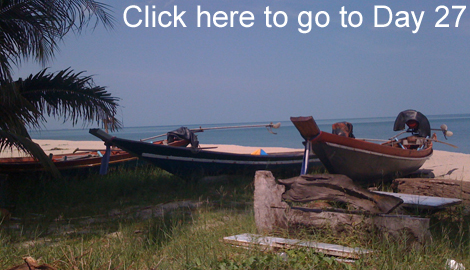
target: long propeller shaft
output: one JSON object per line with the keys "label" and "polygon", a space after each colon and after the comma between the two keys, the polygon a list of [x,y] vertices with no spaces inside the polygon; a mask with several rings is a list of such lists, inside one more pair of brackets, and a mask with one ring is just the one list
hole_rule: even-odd
{"label": "long propeller shaft", "polygon": [[[276,129],[280,127],[281,123],[280,122],[275,124],[271,123],[270,124],[250,125],[232,126],[220,127],[214,127],[204,128],[200,127],[195,129],[189,129],[193,132],[203,132],[206,130],[215,130],[226,129],[245,128],[249,128],[266,127],[270,133],[275,134],[277,133],[272,132],[272,128]],[[164,133],[166,134],[162,134],[155,136],[139,140],[141,141],[145,141],[165,136],[168,134]]]}

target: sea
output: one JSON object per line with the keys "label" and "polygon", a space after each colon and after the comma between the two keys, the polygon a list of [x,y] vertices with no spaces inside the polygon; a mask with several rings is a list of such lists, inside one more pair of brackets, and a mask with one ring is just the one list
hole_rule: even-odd
{"label": "sea", "polygon": [[[281,126],[277,129],[272,129],[273,134],[265,127],[256,128],[218,129],[196,133],[200,144],[229,144],[245,146],[266,147],[281,147],[303,149],[302,138],[297,130],[290,121],[272,121],[273,125],[280,122]],[[455,152],[470,154],[470,114],[454,114],[450,115],[435,115],[427,116],[432,128],[439,129],[442,124],[446,124],[449,131],[453,131],[453,136],[446,139],[441,131],[435,131],[440,141],[457,146],[457,149],[439,142],[434,143],[434,149]],[[397,134],[392,128],[396,117],[376,117],[372,118],[315,119],[321,130],[331,132],[331,124],[338,122],[347,121],[353,124],[353,132],[356,138],[387,139]],[[243,123],[232,123],[176,125],[156,126],[125,127],[116,132],[110,132],[114,136],[134,140],[138,140],[164,134],[183,126],[193,129],[198,128],[229,127],[251,125],[266,125],[270,122],[247,122]],[[83,128],[51,130],[30,131],[31,137],[35,139],[43,139],[89,141],[100,140],[88,133],[89,127]]]}

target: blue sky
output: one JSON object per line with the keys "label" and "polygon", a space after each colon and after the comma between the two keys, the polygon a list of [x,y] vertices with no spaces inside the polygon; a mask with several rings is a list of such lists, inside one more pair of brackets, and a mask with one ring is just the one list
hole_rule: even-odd
{"label": "blue sky", "polygon": [[[70,35],[66,37],[55,59],[46,66],[55,71],[71,67],[77,71],[85,70],[94,76],[96,84],[107,86],[108,91],[121,98],[118,118],[123,120],[125,126],[174,125],[288,120],[290,116],[311,115],[318,119],[394,116],[404,109],[416,109],[428,115],[441,114],[470,113],[470,51],[470,7],[460,17],[459,28],[454,25],[460,10],[451,6],[466,5],[466,1],[457,0],[447,1],[300,1],[230,1],[226,0],[124,1],[101,1],[111,5],[116,19],[116,28],[109,32],[102,27],[86,31],[79,36]],[[155,7],[157,14],[162,11],[173,11],[175,4],[179,11],[187,11],[182,17],[187,27],[127,27],[123,19],[123,11],[130,5]],[[197,5],[212,15],[218,11],[251,11],[254,16],[254,26],[247,28],[241,27],[237,16],[233,27],[197,27]],[[300,34],[297,16],[301,11],[326,12],[330,15],[329,25],[323,28],[313,26],[310,33]],[[410,27],[395,27],[396,13],[400,11],[424,13],[419,31],[412,33],[416,27],[410,12]],[[393,13],[392,22],[389,27],[374,27],[374,5],[387,5]],[[268,5],[273,13],[283,11],[288,17],[286,27],[266,27],[264,11]],[[343,6],[347,12],[358,11],[363,16],[362,26],[342,28],[339,12]],[[16,73],[16,78],[40,71],[41,65],[25,62]],[[444,9],[435,11],[440,4],[449,8],[449,13],[443,22],[449,24],[449,28],[436,28],[435,24],[445,13]],[[144,18],[143,14],[131,9],[128,18],[132,23]],[[49,121],[47,129],[69,127],[58,121]],[[378,14],[379,23],[386,23],[389,14],[383,9]],[[352,23],[358,23],[358,16],[352,16]],[[324,17],[320,17],[320,23],[324,23]]]}

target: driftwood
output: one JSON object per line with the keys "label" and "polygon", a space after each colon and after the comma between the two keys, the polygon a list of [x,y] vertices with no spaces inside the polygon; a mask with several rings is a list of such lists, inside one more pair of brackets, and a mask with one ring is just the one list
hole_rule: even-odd
{"label": "driftwood", "polygon": [[469,207],[470,203],[470,182],[468,182],[450,179],[445,179],[419,178],[399,178],[392,181],[399,193],[403,193],[419,195],[434,196],[450,198],[455,198],[462,199],[464,204]]}
{"label": "driftwood", "polygon": [[26,262],[25,263],[6,269],[9,270],[37,270],[41,269],[46,270],[55,270],[58,269],[53,266],[48,264],[43,264],[39,265],[37,261],[34,258],[30,257],[26,257],[22,259]]}
{"label": "driftwood", "polygon": [[274,177],[270,171],[257,171],[255,177],[255,191],[254,204],[255,220],[258,231],[265,233],[269,233],[279,229],[286,229],[290,227],[299,225],[322,229],[328,228],[337,233],[345,231],[353,233],[362,230],[366,232],[379,231],[382,235],[397,238],[405,234],[411,239],[415,240],[420,243],[424,243],[430,240],[431,236],[429,230],[429,218],[417,218],[408,216],[382,215],[372,215],[368,216],[357,214],[343,213],[324,211],[309,211],[306,209],[294,209],[288,206],[288,204],[282,201],[282,195],[286,186],[277,184]]}
{"label": "driftwood", "polygon": [[285,191],[285,187],[276,183],[272,174],[270,171],[257,171],[255,175],[255,183],[254,198],[255,220],[256,226],[263,231],[269,232],[275,230],[276,227],[283,228],[287,227],[287,221],[285,217],[285,210],[289,205],[281,200],[281,196]]}
{"label": "driftwood", "polygon": [[283,199],[295,202],[307,202],[317,200],[325,200],[348,203],[360,209],[369,213],[389,213],[398,206],[403,203],[402,199],[392,196],[383,194],[373,193],[354,184],[350,178],[344,175],[326,174],[318,174],[314,175],[303,175],[296,177],[283,180],[279,179],[279,183],[286,186],[287,190],[282,196]]}

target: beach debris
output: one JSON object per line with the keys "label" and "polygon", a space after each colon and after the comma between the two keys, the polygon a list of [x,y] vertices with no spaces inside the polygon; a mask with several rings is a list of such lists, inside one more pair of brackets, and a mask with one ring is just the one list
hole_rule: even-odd
{"label": "beach debris", "polygon": [[348,203],[361,210],[371,213],[389,213],[398,206],[403,203],[403,200],[389,194],[384,194],[374,193],[362,188],[354,183],[350,178],[344,175],[330,174],[317,174],[313,175],[303,175],[287,179],[278,179],[278,182],[286,187],[286,192],[282,195],[282,199],[294,202],[306,202],[318,200],[324,200]]}
{"label": "beach debris", "polygon": [[466,269],[462,263],[458,263],[458,262],[452,259],[447,259],[446,262],[446,269],[451,270],[464,270]]}
{"label": "beach debris", "polygon": [[[223,242],[237,246],[246,247],[252,247],[257,246],[264,250],[288,249],[299,248],[309,248],[313,249],[317,252],[332,256],[353,259],[359,259],[361,255],[369,254],[374,251],[361,248],[353,248],[339,245],[310,241],[306,241],[295,239],[289,239],[277,237],[262,236],[255,234],[246,233],[243,234],[225,237],[223,238]],[[281,252],[280,256],[287,259],[287,254],[282,254]]]}
{"label": "beach debris", "polygon": [[68,148],[55,147],[50,149],[48,150],[50,151],[55,151],[68,150]]}
{"label": "beach debris", "polygon": [[405,215],[393,214],[380,214],[368,213],[365,211],[352,211],[345,209],[314,209],[306,207],[291,206],[286,202],[281,199],[286,190],[286,186],[277,183],[273,175],[270,171],[257,171],[255,176],[254,205],[255,224],[260,233],[271,233],[280,229],[287,229],[291,227],[302,226],[317,229],[328,229],[335,233],[351,232],[356,234],[361,232],[367,234],[374,232],[379,232],[382,237],[401,240],[405,235],[408,242],[415,244],[425,244],[432,239],[429,229],[429,225],[430,219]]}
{"label": "beach debris", "polygon": [[47,270],[54,270],[58,269],[56,268],[51,265],[47,264],[43,264],[39,265],[38,261],[33,258],[28,256],[29,257],[25,257],[22,259],[26,262],[25,263],[6,269],[9,270],[40,270],[38,269]]}
{"label": "beach debris", "polygon": [[394,180],[393,184],[400,193],[404,193],[411,194],[429,196],[435,196],[447,198],[451,198],[462,199],[464,206],[468,208],[470,204],[470,183],[468,179],[463,180],[443,178],[439,177],[440,178],[399,178]]}
{"label": "beach debris", "polygon": [[374,193],[387,195],[394,196],[403,200],[402,206],[408,208],[415,210],[431,210],[435,211],[442,210],[449,207],[457,205],[462,203],[461,199],[430,196],[418,195],[398,193],[386,192],[378,191],[374,191]]}

